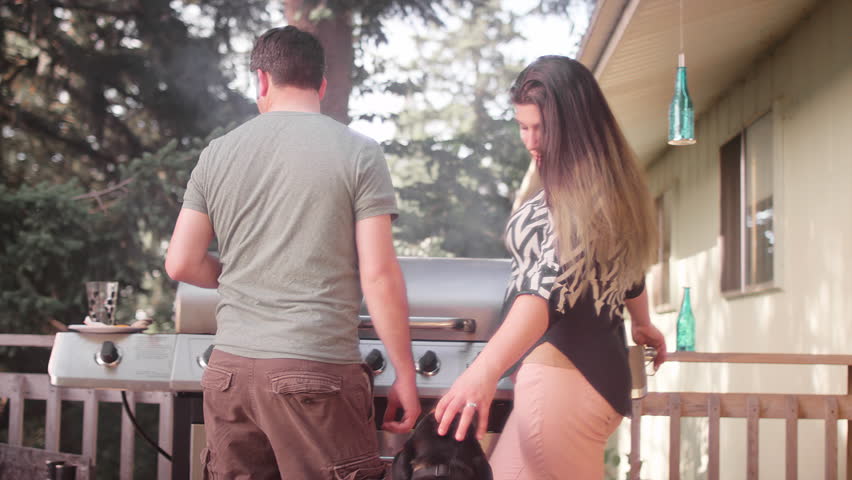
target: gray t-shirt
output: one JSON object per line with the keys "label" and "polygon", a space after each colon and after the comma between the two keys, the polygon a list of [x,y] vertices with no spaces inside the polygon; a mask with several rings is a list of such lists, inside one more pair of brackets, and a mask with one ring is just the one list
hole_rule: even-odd
{"label": "gray t-shirt", "polygon": [[394,219],[398,211],[387,165],[378,143],[321,114],[294,112],[270,112],[258,116],[212,142],[204,149],[187,185],[183,207],[208,214],[217,238],[222,266],[218,291],[221,299],[216,310],[217,326],[216,347],[228,353],[255,358],[298,358],[333,363],[361,362],[357,335],[358,311],[362,300],[355,237],[355,221],[389,213]]}

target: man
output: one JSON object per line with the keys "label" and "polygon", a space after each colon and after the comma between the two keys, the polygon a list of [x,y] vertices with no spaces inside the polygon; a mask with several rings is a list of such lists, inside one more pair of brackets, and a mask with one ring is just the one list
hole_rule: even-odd
{"label": "man", "polygon": [[[419,414],[404,282],[392,243],[391,220],[398,214],[388,169],[379,145],[318,112],[326,89],[324,51],[314,36],[290,26],[269,30],[258,39],[251,54],[251,70],[257,74],[259,115],[207,146],[192,173],[167,254],[166,270],[173,279],[218,290],[216,346],[202,380],[207,447],[202,457],[212,478],[381,479],[385,469],[378,457],[371,390],[371,373],[363,364],[358,347],[357,326],[362,290],[378,335],[384,343],[397,376],[389,394],[383,429],[393,432],[409,432]],[[206,252],[214,236],[218,241],[220,258]],[[400,407],[405,411],[401,421],[393,421]]]}

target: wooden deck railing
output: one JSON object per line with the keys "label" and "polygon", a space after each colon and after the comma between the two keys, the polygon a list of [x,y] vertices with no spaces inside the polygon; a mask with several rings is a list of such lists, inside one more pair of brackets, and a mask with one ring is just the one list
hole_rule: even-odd
{"label": "wooden deck railing", "polygon": [[[669,361],[745,364],[830,365],[845,366],[847,370],[846,395],[730,393],[651,392],[644,398],[633,402],[633,419],[631,426],[630,478],[638,480],[640,472],[641,416],[670,416],[669,441],[669,479],[680,479],[680,420],[685,417],[705,417],[709,419],[708,450],[708,480],[719,480],[720,418],[741,418],[747,420],[747,476],[749,480],[758,479],[759,420],[763,418],[786,419],[786,476],[787,480],[797,478],[797,424],[801,419],[821,419],[825,426],[825,479],[837,479],[838,464],[837,421],[847,421],[846,457],[847,469],[846,480],[852,480],[852,445],[849,438],[852,426],[852,355],[741,354],[733,353],[724,354],[676,352],[669,354]],[[59,388],[51,386],[47,374],[0,373],[0,399],[7,399],[9,412],[9,446],[23,445],[24,400],[35,399],[46,401],[45,430],[45,451],[58,453],[61,421],[61,401],[66,400],[84,402],[82,455],[95,463],[98,437],[98,409],[101,402],[121,402],[120,392],[113,390]],[[169,453],[172,449],[172,425],[173,397],[170,392],[127,392],[132,411],[136,403],[159,404],[159,444]],[[120,479],[132,479],[135,432],[129,417],[122,411],[120,458]],[[38,347],[49,348],[53,346],[53,336],[0,334],[0,346]],[[171,479],[171,465],[163,456],[158,456],[158,480]]]}
{"label": "wooden deck railing", "polygon": [[[105,402],[122,403],[121,392],[117,390],[104,390],[54,387],[50,384],[48,374],[0,373],[0,399],[6,399],[9,412],[9,424],[7,444],[13,447],[23,446],[24,406],[26,400],[46,400],[44,451],[49,452],[59,452],[61,401],[83,401],[82,458],[87,459],[96,469],[98,437],[98,413],[100,404]],[[172,451],[172,421],[173,395],[169,392],[126,392],[131,411],[135,413],[137,403],[158,404],[159,410],[158,444],[167,452]],[[120,441],[120,466],[119,477],[123,480],[133,479],[136,433],[128,414],[122,409]],[[54,336],[0,334],[0,346],[37,347],[51,348]],[[158,458],[157,475],[158,480],[167,480],[171,478],[171,463],[159,454]],[[78,470],[78,479],[89,478],[88,474]]]}
{"label": "wooden deck railing", "polygon": [[670,416],[669,441],[669,479],[676,480],[680,478],[680,430],[682,417],[707,417],[709,422],[708,437],[708,480],[719,480],[720,440],[720,418],[738,418],[747,420],[747,452],[746,479],[758,480],[759,438],[759,419],[782,419],[786,421],[785,467],[787,480],[797,479],[798,421],[805,419],[819,419],[824,421],[825,443],[825,464],[824,479],[838,479],[838,462],[837,421],[847,421],[846,456],[846,480],[852,480],[852,445],[850,439],[852,421],[852,355],[816,355],[676,352],[669,354],[668,361],[738,364],[834,365],[847,367],[846,395],[735,393],[650,392],[645,398],[633,400],[633,420],[631,426],[630,480],[639,480],[640,474],[641,416]]}

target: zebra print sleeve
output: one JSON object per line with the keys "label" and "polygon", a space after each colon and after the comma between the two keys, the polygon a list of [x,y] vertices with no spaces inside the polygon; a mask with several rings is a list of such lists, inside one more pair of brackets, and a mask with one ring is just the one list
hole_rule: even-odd
{"label": "zebra print sleeve", "polygon": [[548,301],[559,271],[555,246],[555,239],[549,219],[549,213],[540,194],[523,205],[512,217],[507,228],[506,240],[508,249],[513,256],[512,289],[516,295],[523,294],[534,294]]}

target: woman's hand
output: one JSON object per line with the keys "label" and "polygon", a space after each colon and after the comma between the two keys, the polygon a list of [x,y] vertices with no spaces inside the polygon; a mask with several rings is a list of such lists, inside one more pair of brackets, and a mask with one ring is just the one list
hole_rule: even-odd
{"label": "woman's hand", "polygon": [[456,440],[463,441],[475,414],[478,421],[476,437],[481,440],[486,432],[491,404],[500,376],[526,352],[545,332],[548,322],[548,308],[547,301],[537,295],[525,294],[517,297],[501,325],[474,361],[454,383],[450,390],[439,401],[436,407],[435,418],[439,422],[438,433],[445,436],[457,413],[461,414],[458,428],[455,433]]}
{"label": "woman's hand", "polygon": [[649,323],[642,325],[638,325],[634,323],[632,327],[632,337],[634,342],[638,345],[644,345],[652,347],[656,349],[657,354],[654,362],[655,370],[666,360],[666,343],[663,334],[654,325]]}
{"label": "woman's hand", "polygon": [[455,435],[456,441],[462,441],[465,437],[467,432],[476,414],[478,423],[476,434],[477,439],[481,440],[486,433],[491,403],[495,394],[498,378],[492,378],[474,364],[469,368],[456,380],[451,388],[439,401],[436,406],[435,417],[439,423],[438,434],[445,435],[449,429],[454,418],[460,411],[461,415]]}
{"label": "woman's hand", "polygon": [[631,320],[632,338],[637,345],[644,345],[656,348],[657,354],[654,362],[655,370],[666,360],[666,345],[664,336],[650,321],[647,290],[643,290],[637,297],[625,300],[625,304],[630,315]]}

